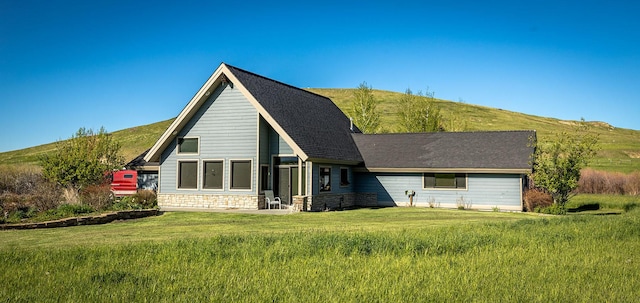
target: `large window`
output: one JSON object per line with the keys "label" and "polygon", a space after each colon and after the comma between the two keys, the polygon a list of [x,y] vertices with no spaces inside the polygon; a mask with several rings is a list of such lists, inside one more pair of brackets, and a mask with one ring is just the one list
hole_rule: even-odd
{"label": "large window", "polygon": [[251,160],[231,160],[231,182],[230,189],[251,189]]}
{"label": "large window", "polygon": [[203,183],[203,189],[223,189],[223,182],[224,170],[223,161],[219,160],[215,161],[203,161],[203,167],[204,171],[203,174],[204,178]]}
{"label": "large window", "polygon": [[423,188],[449,189],[466,189],[466,174],[442,173],[425,173],[423,176]]}
{"label": "large window", "polygon": [[199,148],[199,140],[196,136],[196,138],[178,138],[178,153],[181,154],[198,154]]}
{"label": "large window", "polygon": [[331,191],[331,168],[329,167],[320,167],[320,173],[319,177],[320,187],[320,191]]}
{"label": "large window", "polygon": [[198,165],[198,161],[179,161],[178,164],[178,188],[183,189],[196,189],[197,187]]}

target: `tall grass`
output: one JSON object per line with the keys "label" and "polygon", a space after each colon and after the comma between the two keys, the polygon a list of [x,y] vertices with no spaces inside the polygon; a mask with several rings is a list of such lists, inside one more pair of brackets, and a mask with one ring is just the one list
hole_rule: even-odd
{"label": "tall grass", "polygon": [[[236,233],[211,232],[198,238],[185,232],[184,237],[162,241],[120,242],[103,245],[53,246],[46,249],[0,248],[0,297],[13,302],[54,301],[119,302],[128,301],[191,302],[197,301],[236,302],[341,302],[506,301],[598,301],[631,302],[640,296],[640,211],[636,210],[617,216],[573,216],[557,218],[542,218],[521,214],[516,221],[493,221],[494,213],[479,213],[490,217],[486,222],[463,223],[464,219],[451,221],[444,225],[429,225],[429,214],[444,215],[463,212],[424,211],[422,220],[414,210],[394,210],[375,212],[358,212],[348,215],[352,224],[383,222],[378,216],[407,214],[414,219],[406,223],[412,228],[403,228],[393,222],[388,229],[382,224],[370,229],[327,228],[323,230],[321,225],[275,232],[266,230]],[[256,217],[209,214],[224,226],[235,220],[254,220],[258,226],[262,219]],[[310,217],[293,215],[269,219],[295,225]],[[343,214],[331,213],[316,220],[332,225],[333,218],[341,222]],[[83,231],[87,226],[67,229]],[[166,225],[161,232],[172,231]]]}
{"label": "tall grass", "polygon": [[578,193],[599,194],[640,195],[640,172],[637,171],[632,173],[627,174],[618,172],[609,172],[590,169],[584,169],[581,173],[581,177],[579,181]]}

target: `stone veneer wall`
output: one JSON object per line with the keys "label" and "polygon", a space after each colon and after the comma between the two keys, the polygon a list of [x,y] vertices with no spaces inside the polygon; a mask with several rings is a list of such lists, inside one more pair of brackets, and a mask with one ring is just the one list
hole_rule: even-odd
{"label": "stone veneer wall", "polygon": [[346,208],[350,208],[358,206],[363,207],[374,207],[378,206],[377,201],[377,193],[346,193],[344,194],[323,194],[312,196],[294,196],[293,201],[294,209],[300,211],[317,211],[341,209]]}
{"label": "stone veneer wall", "polygon": [[187,194],[159,194],[157,195],[158,205],[161,208],[191,208],[214,209],[226,209],[230,208],[239,209],[257,209],[264,208],[264,196],[252,195],[239,195]]}

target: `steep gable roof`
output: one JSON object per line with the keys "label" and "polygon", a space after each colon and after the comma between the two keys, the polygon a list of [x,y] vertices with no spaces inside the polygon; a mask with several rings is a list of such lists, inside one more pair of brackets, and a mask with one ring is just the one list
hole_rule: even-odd
{"label": "steep gable roof", "polygon": [[[353,162],[361,162],[362,159],[351,136],[350,121],[338,107],[328,98],[270,79],[252,73],[232,66],[228,66],[229,70],[250,93],[276,123],[307,156],[309,160],[327,160]],[[354,125],[354,132],[360,132]]]}
{"label": "steep gable roof", "polygon": [[[356,164],[363,161],[351,136],[350,121],[330,99],[226,64],[222,63],[191,100],[151,149],[144,159],[148,161],[158,161],[162,152],[192,117],[216,87],[224,83],[231,82],[234,88],[239,89],[260,114],[271,126],[293,149],[296,154],[301,157],[303,161],[330,161]],[[354,127],[354,132],[359,133],[358,129]]]}
{"label": "steep gable roof", "polygon": [[353,137],[364,160],[366,170],[382,172],[402,171],[460,172],[502,172],[525,173],[531,171],[530,155],[534,152],[530,142],[536,138],[535,131],[495,131],[491,132],[447,132],[392,134],[380,134],[374,135],[354,134]]}

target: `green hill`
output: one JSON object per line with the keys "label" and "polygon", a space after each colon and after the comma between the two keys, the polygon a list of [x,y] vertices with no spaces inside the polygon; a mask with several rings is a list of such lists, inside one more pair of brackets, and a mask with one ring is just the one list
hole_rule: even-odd
{"label": "green hill", "polygon": [[[537,131],[539,141],[546,141],[553,137],[554,133],[570,130],[575,121],[568,121],[536,116],[481,106],[444,100],[436,100],[445,118],[455,116],[457,121],[464,125],[466,131],[489,130],[528,130],[532,129]],[[591,131],[599,133],[601,150],[591,166],[596,169],[612,171],[629,172],[640,170],[640,131],[617,128],[603,122],[589,122],[592,126]],[[128,160],[133,158],[152,146],[172,121],[172,119],[156,123],[113,132],[114,137],[123,144],[123,154]],[[385,132],[399,132],[395,105],[403,94],[394,92],[375,90],[374,95],[379,102],[378,108],[382,114],[382,124]],[[55,149],[56,144],[52,143],[20,150],[0,153],[0,164],[37,164],[38,157]],[[348,113],[353,94],[353,89],[307,89],[313,92],[330,98],[344,111]]]}

